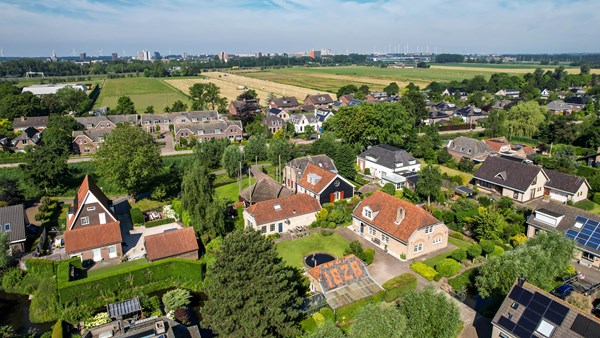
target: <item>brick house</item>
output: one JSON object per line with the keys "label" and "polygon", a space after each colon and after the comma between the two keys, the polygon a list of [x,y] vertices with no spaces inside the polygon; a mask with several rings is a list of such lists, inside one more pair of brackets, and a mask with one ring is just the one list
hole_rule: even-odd
{"label": "brick house", "polygon": [[68,212],[66,229],[64,233],[65,251],[69,257],[79,257],[82,261],[91,259],[95,261],[118,259],[122,254],[122,239],[120,222],[116,216],[111,202],[95,183],[86,175]]}
{"label": "brick house", "polygon": [[213,110],[209,111],[200,111],[178,112],[159,114],[142,114],[139,121],[140,125],[148,132],[163,131],[169,131],[172,125],[174,130],[178,126],[217,121],[222,120],[217,111]]}
{"label": "brick house", "polygon": [[317,95],[310,95],[305,98],[304,103],[305,106],[314,106],[314,108],[319,109],[326,109],[330,108],[334,101],[333,100],[329,94],[319,94]]}
{"label": "brick house", "polygon": [[198,251],[199,247],[194,229],[190,227],[174,230],[168,230],[162,233],[146,236],[144,238],[144,245],[146,253],[146,257],[149,262],[167,258],[183,258],[197,260],[199,255]]}
{"label": "brick house", "polygon": [[284,185],[288,188],[297,193],[297,186],[300,179],[301,179],[308,164],[311,163],[331,172],[337,174],[337,170],[332,159],[325,155],[322,154],[318,155],[314,155],[296,158],[286,163],[284,170]]}
{"label": "brick house", "polygon": [[448,151],[458,163],[462,158],[467,158],[474,161],[478,162],[482,162],[489,156],[490,152],[487,144],[483,141],[471,138],[461,136],[449,141],[447,148]]}
{"label": "brick house", "polygon": [[188,140],[195,139],[200,142],[214,138],[218,139],[227,138],[232,141],[240,141],[242,137],[243,133],[242,125],[241,121],[211,121],[209,122],[192,124],[180,125],[175,125],[175,141],[178,142],[183,138]]}
{"label": "brick house", "polygon": [[112,131],[109,129],[99,129],[95,130],[87,130],[73,131],[72,134],[73,140],[72,145],[73,149],[76,154],[95,154],[100,146],[104,141],[106,137]]}
{"label": "brick house", "polygon": [[243,213],[244,223],[246,228],[252,228],[260,232],[264,235],[268,235],[276,233],[285,233],[297,227],[305,228],[316,220],[316,213],[322,209],[317,200],[305,194],[298,194],[296,195],[288,196],[256,203],[245,209]]}
{"label": "brick house", "polygon": [[275,134],[275,133],[283,128],[285,124],[285,121],[281,118],[276,115],[269,114],[269,115],[265,117],[262,121],[262,122],[268,129],[271,134]]}
{"label": "brick house", "polygon": [[234,100],[230,102],[228,109],[229,109],[229,114],[233,116],[237,116],[244,112],[249,113],[253,115],[260,114],[261,110],[260,106],[257,100]]}
{"label": "brick house", "polygon": [[11,140],[11,144],[15,151],[24,151],[28,147],[33,147],[37,145],[40,141],[43,133],[36,129],[32,127],[28,127],[21,132],[18,136]]}
{"label": "brick house", "polygon": [[115,128],[117,124],[122,123],[126,123],[136,125],[138,122],[138,114],[130,114],[128,115],[116,115],[98,116],[76,117],[75,120],[82,125],[84,129],[91,130],[107,129],[111,130]]}
{"label": "brick house", "polygon": [[380,191],[378,191],[360,202],[354,210],[352,223],[349,227],[360,236],[365,238],[393,256],[400,259],[411,259],[445,248],[448,242],[448,229],[445,224],[437,219],[425,210],[415,205]]}
{"label": "brick house", "polygon": [[354,195],[354,185],[339,175],[316,165],[312,163],[308,163],[301,178],[300,179],[297,184],[297,192],[300,194],[307,194],[316,199],[322,205],[326,203],[332,203],[339,200],[350,198]]}

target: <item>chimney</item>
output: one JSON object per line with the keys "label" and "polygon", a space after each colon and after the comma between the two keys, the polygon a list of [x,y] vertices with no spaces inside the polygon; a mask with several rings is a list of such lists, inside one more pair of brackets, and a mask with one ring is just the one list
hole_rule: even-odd
{"label": "chimney", "polygon": [[397,210],[396,216],[396,220],[395,222],[396,224],[400,224],[403,220],[405,217],[405,209],[401,207],[400,206]]}
{"label": "chimney", "polygon": [[523,275],[522,277],[518,278],[518,285],[522,287],[526,281],[526,279]]}
{"label": "chimney", "polygon": [[26,119],[25,116],[21,116],[20,118],[23,123]]}

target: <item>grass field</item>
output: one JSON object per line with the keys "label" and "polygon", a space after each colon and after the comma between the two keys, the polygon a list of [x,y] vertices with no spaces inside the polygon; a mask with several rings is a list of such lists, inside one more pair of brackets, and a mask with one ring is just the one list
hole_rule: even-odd
{"label": "grass field", "polygon": [[334,234],[330,236],[324,236],[319,233],[314,233],[309,236],[295,240],[284,241],[277,243],[277,248],[279,255],[286,263],[288,265],[296,267],[303,267],[304,265],[303,261],[305,256],[310,253],[323,252],[331,254],[337,257],[343,256],[345,250],[349,244],[344,238],[337,234]]}
{"label": "grass field", "polygon": [[153,105],[155,113],[161,113],[165,107],[173,104],[176,100],[180,100],[190,105],[190,100],[182,93],[159,78],[134,77],[132,78],[106,79],[101,82],[101,92],[94,106],[95,108],[103,106],[116,107],[117,103],[119,97],[125,95],[130,97],[134,104],[138,113],[144,112],[147,106]]}
{"label": "grass field", "polygon": [[[226,199],[230,201],[238,201],[238,197],[240,192],[238,182],[234,182],[224,185],[220,186],[215,189],[216,194],[221,198]],[[243,180],[242,190],[246,188],[255,183],[255,179],[253,178],[247,179],[247,178]]]}

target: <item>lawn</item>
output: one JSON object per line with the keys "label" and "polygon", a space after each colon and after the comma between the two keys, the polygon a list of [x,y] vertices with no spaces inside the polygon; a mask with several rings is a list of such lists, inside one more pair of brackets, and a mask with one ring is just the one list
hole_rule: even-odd
{"label": "lawn", "polygon": [[[238,201],[238,198],[240,191],[238,182],[233,182],[216,188],[215,191],[220,198],[224,198],[228,200]],[[242,183],[242,190],[246,188],[255,183],[255,178],[245,178]]]}
{"label": "lawn", "polygon": [[304,257],[310,253],[321,252],[328,253],[338,257],[343,256],[345,249],[350,245],[344,238],[337,234],[335,234],[328,236],[324,236],[319,233],[314,233],[309,236],[295,240],[290,240],[277,243],[277,249],[279,254],[288,265],[300,268],[304,266]]}
{"label": "lawn", "polygon": [[[427,259],[422,262],[424,263],[431,267],[435,267],[436,264],[442,260],[449,257],[453,250],[449,251],[447,251]],[[449,243],[454,245],[461,249],[466,250],[472,243],[454,238],[452,237],[448,237],[448,241]]]}
{"label": "lawn", "polygon": [[149,199],[141,199],[132,204],[131,205],[132,208],[137,208],[141,210],[141,211],[145,211],[153,209],[159,209],[168,203],[160,201],[156,201]]}
{"label": "lawn", "polygon": [[130,78],[107,79],[102,82],[101,87],[101,91],[94,107],[108,106],[112,108],[116,107],[119,97],[125,95],[130,97],[134,104],[138,113],[144,112],[147,106],[152,105],[156,113],[162,112],[165,107],[170,105],[177,100],[181,100],[189,106],[190,102],[187,96],[158,78],[134,77]]}
{"label": "lawn", "polygon": [[88,277],[95,276],[107,273],[111,273],[135,267],[149,264],[149,262],[145,258],[129,261],[114,265],[103,268],[88,270]]}
{"label": "lawn", "polygon": [[470,245],[474,244],[467,241],[462,240],[454,238],[455,237],[448,237],[448,241],[449,243],[454,245],[461,249],[466,250]]}

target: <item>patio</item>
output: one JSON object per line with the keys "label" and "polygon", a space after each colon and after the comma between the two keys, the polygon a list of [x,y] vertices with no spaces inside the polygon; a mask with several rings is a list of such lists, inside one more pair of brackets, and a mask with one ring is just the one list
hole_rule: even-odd
{"label": "patio", "polygon": [[136,227],[127,233],[123,233],[123,255],[126,260],[133,260],[145,257],[146,253],[144,247],[144,237],[151,235],[158,234],[170,229],[179,229],[183,227],[178,223],[171,223],[163,225],[147,228],[142,226],[140,227]]}

